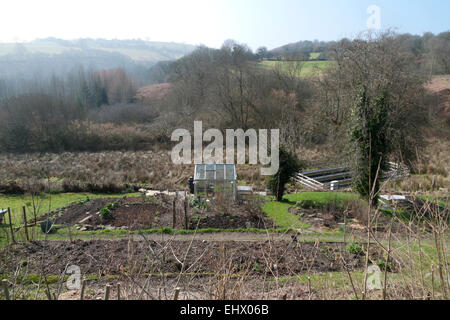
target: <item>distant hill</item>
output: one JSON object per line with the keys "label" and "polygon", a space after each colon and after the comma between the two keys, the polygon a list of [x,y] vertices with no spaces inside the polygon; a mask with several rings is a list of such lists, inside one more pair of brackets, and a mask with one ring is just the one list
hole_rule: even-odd
{"label": "distant hill", "polygon": [[297,55],[301,54],[305,60],[310,59],[310,58],[315,59],[324,58],[323,53],[324,55],[330,45],[334,44],[334,42],[314,41],[308,41],[307,40],[288,44],[271,50],[270,54],[276,57]]}
{"label": "distant hill", "polygon": [[141,40],[115,40],[93,39],[64,40],[53,38],[46,38],[24,43],[0,43],[0,75],[7,78],[20,77],[28,78],[37,75],[44,76],[54,74],[61,74],[69,71],[75,67],[81,66],[96,69],[103,69],[121,67],[132,73],[138,73],[137,69],[143,66],[148,68],[160,61],[166,61],[175,60],[193,51],[195,46],[186,44],[163,42],[153,42]]}
{"label": "distant hill", "polygon": [[69,52],[78,52],[94,50],[121,54],[135,61],[149,62],[154,63],[161,61],[177,59],[194,50],[195,46],[187,44],[174,43],[170,42],[155,42],[140,40],[118,40],[90,39],[64,40],[53,38],[48,38],[44,39],[40,39],[25,43],[0,43],[0,56],[19,54],[45,54],[56,55]]}

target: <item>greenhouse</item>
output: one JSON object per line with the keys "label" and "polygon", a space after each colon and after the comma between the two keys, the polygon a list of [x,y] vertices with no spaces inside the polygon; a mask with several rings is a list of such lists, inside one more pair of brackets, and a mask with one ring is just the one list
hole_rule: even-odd
{"label": "greenhouse", "polygon": [[201,198],[211,198],[220,199],[224,198],[232,200],[236,200],[236,188],[237,178],[236,169],[234,164],[199,164],[195,165],[194,184],[194,192],[196,197]]}

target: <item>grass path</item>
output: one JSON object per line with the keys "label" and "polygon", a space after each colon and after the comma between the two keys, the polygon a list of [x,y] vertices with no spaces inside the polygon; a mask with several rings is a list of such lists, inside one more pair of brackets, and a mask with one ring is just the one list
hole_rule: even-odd
{"label": "grass path", "polygon": [[285,202],[278,202],[272,201],[264,204],[263,207],[264,212],[272,219],[277,226],[284,228],[284,227],[298,229],[306,229],[312,227],[309,225],[301,222],[300,218],[296,215],[289,212],[289,208],[292,207],[292,204]]}
{"label": "grass path", "polygon": [[289,212],[289,208],[295,205],[297,201],[308,200],[313,201],[321,205],[330,203],[341,204],[359,199],[359,195],[352,193],[326,192],[303,192],[305,193],[290,194],[286,195],[283,202],[270,201],[265,203],[263,206],[263,211],[274,221],[276,225],[282,228],[305,229],[310,228],[310,225],[303,223],[299,217],[299,216]]}

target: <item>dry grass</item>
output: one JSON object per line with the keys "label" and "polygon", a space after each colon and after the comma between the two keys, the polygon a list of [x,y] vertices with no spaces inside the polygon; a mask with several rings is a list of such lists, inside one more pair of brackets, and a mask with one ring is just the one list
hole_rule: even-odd
{"label": "dry grass", "polygon": [[427,141],[427,148],[421,151],[419,156],[418,173],[421,174],[430,174],[439,175],[445,178],[449,176],[450,170],[450,141],[445,138],[439,138],[435,137]]}
{"label": "dry grass", "polygon": [[[113,151],[93,153],[69,152],[58,154],[54,153],[36,154],[0,154],[0,193],[16,193],[48,191],[50,183],[50,189],[68,192],[119,192],[133,186],[147,187],[161,190],[172,189],[188,190],[187,179],[194,174],[194,165],[174,165],[171,160],[170,151],[156,149],[153,151],[141,151],[131,152]],[[237,172],[241,184],[251,185],[258,189],[264,189],[265,181],[260,175],[259,166],[237,165]]]}
{"label": "dry grass", "polygon": [[2,184],[0,188],[6,192],[15,193],[48,190],[47,183],[49,178],[50,184],[50,189],[71,192],[89,191],[94,192],[115,192],[123,190],[132,185],[150,186],[161,189],[168,189],[183,186],[184,190],[187,186],[187,179],[193,172],[192,166],[174,166],[170,159],[170,155],[167,151],[131,152],[124,152],[117,151],[113,152],[88,153],[34,154],[19,155],[15,154],[4,154],[0,156],[0,180]]}

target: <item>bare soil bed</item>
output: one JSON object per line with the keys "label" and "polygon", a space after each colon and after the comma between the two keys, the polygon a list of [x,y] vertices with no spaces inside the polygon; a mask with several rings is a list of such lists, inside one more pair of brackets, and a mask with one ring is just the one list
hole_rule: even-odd
{"label": "bare soil bed", "polygon": [[165,272],[177,274],[181,271],[200,274],[211,274],[228,272],[233,274],[245,272],[249,274],[261,275],[266,274],[274,276],[293,275],[305,272],[330,272],[343,270],[341,255],[344,257],[350,270],[361,268],[364,262],[363,256],[346,253],[343,243],[303,243],[287,241],[240,241],[173,241],[169,239],[160,242],[149,240],[136,241],[131,238],[127,240],[107,241],[55,241],[22,243],[4,248],[0,251],[0,273],[11,273],[19,266],[26,268],[29,274],[38,274],[42,271],[46,274],[61,274],[67,265],[76,265],[80,267],[82,274],[113,275],[122,276]]}
{"label": "bare soil bed", "polygon": [[[163,201],[145,202],[140,198],[125,198],[110,198],[92,199],[85,203],[74,203],[50,215],[55,219],[53,223],[68,225],[84,225],[88,230],[99,229],[105,225],[119,228],[124,227],[130,230],[158,228],[170,225],[171,207]],[[101,209],[105,208],[108,204],[116,202],[120,205],[111,211],[112,218],[108,219],[103,219],[99,213]],[[45,220],[45,216],[40,220]]]}
{"label": "bare soil bed", "polygon": [[344,220],[344,215],[343,210],[336,209],[332,211],[330,211],[319,209],[307,209],[295,206],[292,206],[288,211],[299,216],[303,222],[315,227],[320,228],[327,227],[325,228],[335,229],[339,227],[339,223],[342,223]]}
{"label": "bare soil bed", "polygon": [[[55,224],[72,225],[70,226],[79,225],[82,230],[92,230],[101,229],[106,226],[116,228],[124,228],[130,230],[141,230],[154,229],[168,227],[173,227],[173,198],[162,194],[145,201],[140,197],[126,198],[109,198],[93,199],[83,203],[74,203],[58,211],[51,214]],[[180,229],[213,228],[224,229],[257,228],[273,227],[273,222],[264,214],[259,210],[251,210],[247,208],[236,205],[229,208],[227,213],[204,210],[195,211],[189,208],[187,213],[188,221],[188,226],[186,226],[183,200],[176,201],[176,222],[175,227]],[[111,210],[111,219],[103,219],[99,213],[101,209],[114,202],[118,202],[118,207]],[[40,219],[45,220],[46,216]]]}
{"label": "bare soil bed", "polygon": [[[198,278],[193,281],[189,281],[190,277],[188,276],[179,281],[176,277],[168,277],[164,280],[160,277],[152,277],[150,280],[146,277],[138,278],[133,281],[135,282],[116,279],[106,279],[86,281],[86,289],[84,295],[84,300],[103,300],[105,295],[105,287],[108,283],[111,287],[110,296],[115,300],[117,296],[117,284],[120,283],[120,295],[122,300],[137,300],[141,299],[160,300],[169,300],[173,299],[175,287],[180,286],[181,290],[179,294],[179,300],[207,300],[224,299],[225,294],[225,299],[242,300],[279,300],[285,297],[288,300],[297,300],[320,299],[320,295],[314,290],[309,290],[307,284],[294,280],[288,281],[281,286],[275,281],[263,276],[258,276],[246,277],[244,282],[238,278],[229,279],[225,287],[221,281],[215,276]],[[59,295],[58,300],[80,300],[80,290],[69,290]],[[149,283],[144,293],[136,283],[140,285],[145,283]]]}

